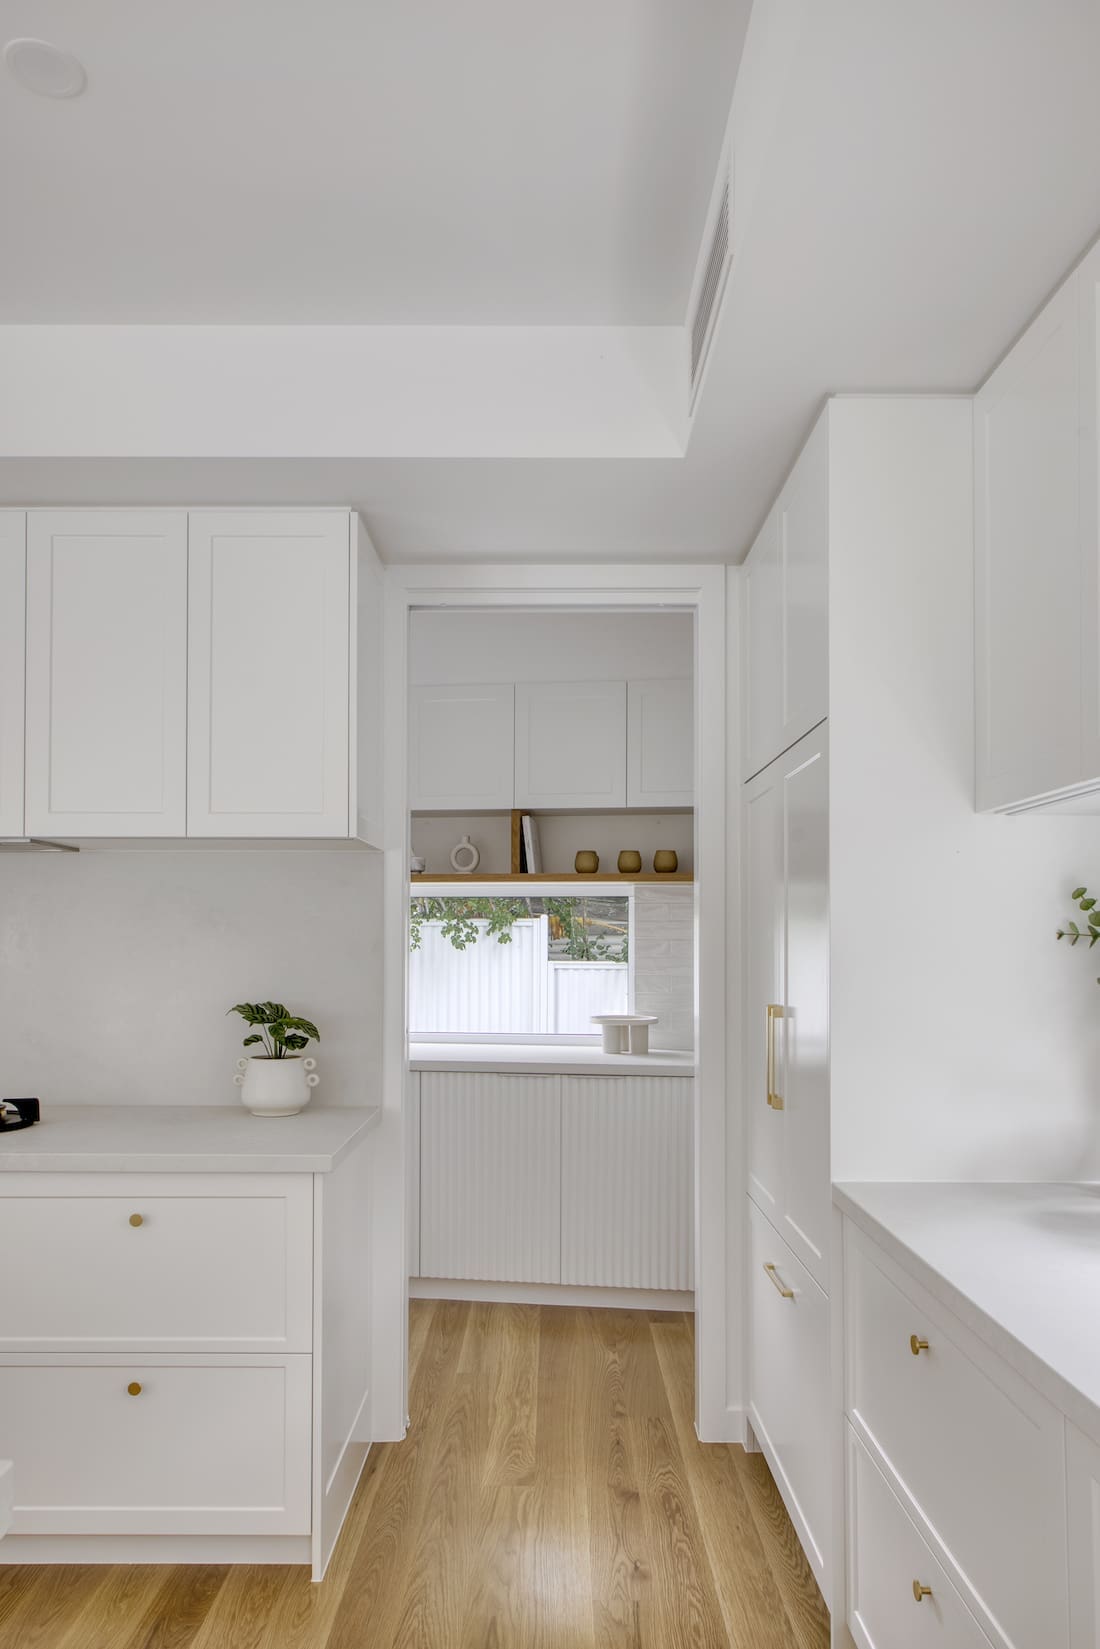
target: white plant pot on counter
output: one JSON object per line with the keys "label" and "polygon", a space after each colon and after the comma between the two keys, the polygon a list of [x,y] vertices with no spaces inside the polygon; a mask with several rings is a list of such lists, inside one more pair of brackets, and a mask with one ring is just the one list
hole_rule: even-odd
{"label": "white plant pot on counter", "polygon": [[293,1055],[278,1059],[262,1056],[238,1058],[234,1081],[241,1089],[242,1103],[256,1116],[283,1116],[297,1114],[309,1104],[312,1090],[319,1082],[315,1058]]}

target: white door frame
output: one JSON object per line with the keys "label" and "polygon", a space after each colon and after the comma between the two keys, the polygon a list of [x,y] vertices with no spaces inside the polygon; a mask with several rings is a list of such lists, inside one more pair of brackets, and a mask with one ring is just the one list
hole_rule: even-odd
{"label": "white door frame", "polygon": [[383,766],[385,821],[383,1116],[371,1142],[377,1163],[372,1276],[374,1337],[373,1432],[377,1440],[403,1437],[407,1420],[406,1093],[408,1076],[406,1030],[408,859],[407,761],[408,627],[412,608],[688,609],[695,618],[696,777],[695,848],[696,970],[695,1197],[696,1425],[701,1439],[740,1441],[740,1311],[731,1307],[730,1281],[736,1279],[740,1242],[740,1139],[733,1056],[739,1043],[740,993],[732,971],[727,979],[727,913],[738,894],[736,783],[736,672],[727,666],[737,634],[737,580],[729,579],[729,611],[725,566],[663,565],[544,566],[534,565],[388,566],[385,570]]}

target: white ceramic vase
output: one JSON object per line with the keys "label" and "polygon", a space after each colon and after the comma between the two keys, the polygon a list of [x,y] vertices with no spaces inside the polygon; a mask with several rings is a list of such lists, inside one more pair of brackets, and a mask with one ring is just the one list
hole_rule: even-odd
{"label": "white ceramic vase", "polygon": [[285,1116],[297,1114],[310,1103],[313,1088],[319,1083],[315,1058],[292,1055],[278,1060],[263,1056],[238,1058],[234,1082],[240,1087],[242,1103],[256,1116]]}

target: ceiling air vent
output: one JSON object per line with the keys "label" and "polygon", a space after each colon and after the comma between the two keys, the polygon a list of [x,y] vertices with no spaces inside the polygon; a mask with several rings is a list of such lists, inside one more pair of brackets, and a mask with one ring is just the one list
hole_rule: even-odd
{"label": "ceiling air vent", "polygon": [[730,184],[728,168],[720,196],[700,281],[691,326],[691,350],[690,373],[691,400],[693,404],[701,380],[730,263]]}

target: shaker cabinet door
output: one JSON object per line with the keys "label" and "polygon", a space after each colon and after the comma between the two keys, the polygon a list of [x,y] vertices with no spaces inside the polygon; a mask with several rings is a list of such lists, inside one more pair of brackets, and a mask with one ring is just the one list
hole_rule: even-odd
{"label": "shaker cabinet door", "polygon": [[25,513],[17,511],[0,511],[0,837],[20,837],[24,832],[25,609]]}
{"label": "shaker cabinet door", "polygon": [[667,679],[635,680],[628,682],[627,803],[628,807],[692,807],[694,798],[694,685],[691,678]]}
{"label": "shaker cabinet door", "polygon": [[184,512],[65,510],[29,512],[27,532],[26,822],[27,834],[88,837],[184,836],[185,828],[186,763],[187,532]]}
{"label": "shaker cabinet door", "polygon": [[515,718],[513,684],[413,685],[409,697],[409,804],[412,811],[453,810],[479,811],[512,809],[514,789],[513,754]]}
{"label": "shaker cabinet door", "polygon": [[341,512],[197,512],[189,519],[188,835],[210,837],[349,837],[350,554],[348,514]]}
{"label": "shaker cabinet door", "polygon": [[627,691],[625,682],[519,683],[516,687],[515,804],[517,808],[623,808],[627,800],[626,766]]}

